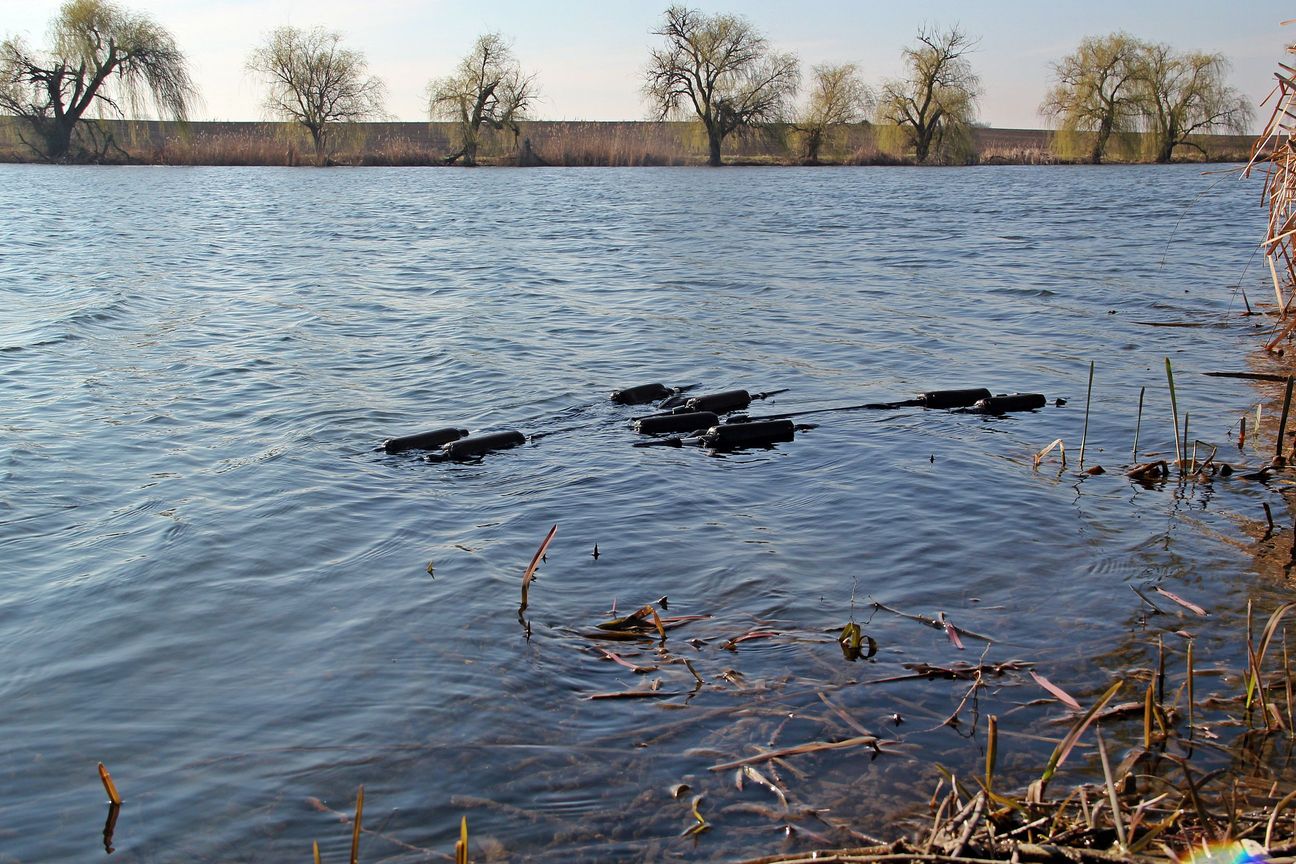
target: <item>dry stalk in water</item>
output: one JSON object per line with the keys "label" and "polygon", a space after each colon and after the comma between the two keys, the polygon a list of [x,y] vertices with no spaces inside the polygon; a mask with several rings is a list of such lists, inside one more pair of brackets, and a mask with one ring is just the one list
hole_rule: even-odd
{"label": "dry stalk in water", "polygon": [[548,547],[557,532],[558,525],[554,524],[543,541],[540,545],[523,575],[521,592],[521,603],[518,611],[520,616],[527,608],[529,587],[534,578],[534,574]]}

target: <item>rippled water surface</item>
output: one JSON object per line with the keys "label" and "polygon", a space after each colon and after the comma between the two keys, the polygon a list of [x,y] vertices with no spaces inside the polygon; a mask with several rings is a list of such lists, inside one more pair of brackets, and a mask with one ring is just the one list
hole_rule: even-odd
{"label": "rippled water surface", "polygon": [[[1163,358],[1171,357],[1192,434],[1246,465],[1265,455],[1234,446],[1237,419],[1265,395],[1247,382],[1198,374],[1247,367],[1261,337],[1232,288],[1240,283],[1254,303],[1271,290],[1250,256],[1262,228],[1258,183],[1190,167],[1129,168],[508,170],[116,169],[2,166],[0,182],[0,862],[83,862],[103,855],[102,759],[125,795],[113,861],[283,861],[346,856],[356,787],[366,786],[364,862],[443,860],[467,814],[477,860],[716,860],[858,841],[931,792],[935,763],[976,765],[970,708],[959,728],[940,727],[968,688],[963,681],[864,682],[906,673],[905,663],[974,662],[986,645],[969,637],[962,652],[939,631],[869,605],[937,615],[994,639],[987,661],[1023,660],[1084,694],[1142,656],[1144,619],[1130,587],[1162,585],[1214,610],[1208,623],[1168,616],[1224,643],[1254,582],[1245,527],[1269,492],[1245,481],[1145,489],[1127,480],[1141,387],[1147,387],[1139,449],[1173,452]],[[1067,405],[1000,419],[914,409],[819,414],[790,444],[720,456],[695,448],[635,448],[630,419],[647,410],[611,404],[611,389],[646,382],[786,392],[753,406],[753,415],[888,400],[943,386],[1041,392]],[[471,464],[436,464],[374,451],[383,438],[449,425],[535,434],[530,444]],[[711,768],[775,747],[848,738],[863,728],[903,742],[876,760],[865,747],[795,757],[776,771],[792,796],[789,815],[770,791]],[[699,616],[659,642],[590,639],[595,624],[667,595],[668,615]],[[1009,672],[990,695],[1006,729],[1035,730],[1051,714],[1029,677]],[[834,636],[853,615],[880,646],[873,662],[846,663]],[[521,622],[516,612],[522,571],[552,524],[559,526]],[[1090,360],[1097,364],[1085,462],[1109,472],[1084,478],[1076,471]],[[1039,764],[1048,746],[1021,737],[1002,758],[1006,770]],[[1063,437],[1071,465],[1032,467],[1032,453]],[[685,838],[694,795],[713,828]],[[590,700],[592,694],[657,687],[654,698]]]}

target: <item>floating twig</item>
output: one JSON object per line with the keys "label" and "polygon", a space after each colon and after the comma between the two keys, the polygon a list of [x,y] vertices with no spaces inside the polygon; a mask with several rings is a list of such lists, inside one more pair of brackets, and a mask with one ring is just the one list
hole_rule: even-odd
{"label": "floating twig", "polygon": [[1081,706],[1072,696],[1045,677],[1037,673],[1033,669],[1028,672],[1036,683],[1048,692],[1054,696],[1065,705],[1077,712],[1082,710]]}
{"label": "floating twig", "polygon": [[712,766],[709,770],[717,772],[802,754],[867,746],[872,747],[876,755],[885,752],[879,746],[884,743],[891,743],[870,735],[863,735],[836,742],[811,742],[764,752],[750,757]]}

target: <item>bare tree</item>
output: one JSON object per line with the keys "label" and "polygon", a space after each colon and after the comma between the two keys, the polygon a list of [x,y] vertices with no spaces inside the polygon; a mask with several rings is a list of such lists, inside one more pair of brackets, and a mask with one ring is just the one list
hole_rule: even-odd
{"label": "bare tree", "polygon": [[1062,131],[1092,133],[1092,143],[1088,155],[1088,162],[1100,165],[1112,135],[1135,131],[1142,113],[1139,80],[1146,44],[1122,32],[1102,37],[1089,37],[1082,40],[1077,50],[1054,65],[1055,83],[1046,96],[1040,110],[1042,114],[1055,120]]}
{"label": "bare tree", "polygon": [[662,27],[652,32],[666,40],[665,46],[651,51],[644,91],[657,119],[694,114],[702,123],[707,133],[710,166],[721,165],[721,145],[725,137],[740,128],[784,120],[800,83],[799,62],[794,54],[773,52],[764,36],[743,18],[731,15],[709,15],[674,4],[666,10]]}
{"label": "bare tree", "polygon": [[876,96],[860,77],[855,64],[826,65],[812,67],[810,101],[795,126],[802,135],[806,162],[818,163],[819,153],[830,128],[863,121],[876,104]]}
{"label": "bare tree", "polygon": [[460,63],[453,74],[430,82],[427,89],[429,115],[457,122],[461,149],[447,157],[446,161],[452,164],[462,158],[465,166],[476,166],[482,126],[512,130],[515,144],[519,133],[518,121],[526,119],[526,113],[537,97],[534,75],[524,74],[508,43],[500,33],[488,33],[478,38],[471,51]]}
{"label": "bare tree", "polygon": [[[70,157],[75,132],[93,106],[97,115],[112,114],[121,117],[137,113],[149,102],[161,113],[183,121],[196,97],[186,62],[170,33],[145,15],[129,12],[103,0],[68,0],[51,26],[52,51],[36,53],[17,37],[0,42],[0,111],[20,118],[19,131],[25,144],[44,159],[62,160]],[[105,140],[91,157],[102,156],[110,142]],[[34,141],[23,133],[34,133]]]}
{"label": "bare tree", "polygon": [[925,163],[934,149],[948,151],[955,142],[966,138],[975,117],[977,99],[980,93],[980,83],[966,56],[977,44],[963,31],[957,26],[943,32],[928,28],[919,31],[917,45],[903,48],[902,55],[909,71],[907,78],[888,81],[883,85],[878,116],[882,122],[893,124],[901,129],[915,152],[916,162]]}
{"label": "bare tree", "polygon": [[252,52],[247,63],[249,71],[263,75],[270,86],[264,104],[270,115],[301,124],[311,135],[318,164],[325,164],[328,158],[331,127],[339,123],[354,123],[383,116],[384,84],[378,77],[368,75],[366,59],[361,52],[340,48],[341,34],[318,27],[308,30],[285,25],[273,31],[262,46]]}
{"label": "bare tree", "polygon": [[1224,83],[1229,65],[1222,54],[1191,53],[1177,54],[1168,45],[1158,44],[1145,47],[1138,75],[1138,90],[1147,129],[1153,134],[1155,159],[1159,163],[1169,162],[1177,145],[1184,144],[1205,153],[1200,146],[1189,140],[1191,136],[1221,129],[1241,134],[1246,131],[1253,118],[1252,107],[1240,92]]}

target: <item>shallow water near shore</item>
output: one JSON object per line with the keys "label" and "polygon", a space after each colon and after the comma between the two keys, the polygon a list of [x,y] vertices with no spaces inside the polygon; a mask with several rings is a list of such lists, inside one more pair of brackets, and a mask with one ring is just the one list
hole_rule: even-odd
{"label": "shallow water near shore", "polygon": [[[721,860],[891,835],[896,814],[925,802],[940,763],[975,771],[974,711],[997,710],[1004,733],[1050,734],[1043,690],[1010,669],[957,728],[940,727],[967,690],[966,681],[864,682],[908,673],[905,663],[1022,662],[1084,697],[1145,657],[1149,633],[1191,628],[1201,657],[1238,639],[1247,596],[1274,596],[1253,571],[1248,527],[1277,492],[1243,480],[1144,488],[1127,480],[1140,388],[1147,387],[1139,449],[1172,459],[1174,445],[1163,360],[1170,356],[1191,436],[1219,446],[1219,458],[1258,468],[1269,453],[1236,447],[1237,420],[1268,393],[1203,371],[1254,368],[1261,333],[1232,288],[1273,299],[1253,250],[1263,231],[1258,182],[1198,166],[911,169],[355,170],[0,167],[0,615],[0,861],[73,862],[103,854],[104,801],[94,763],[106,762],[126,799],[114,836],[113,861],[305,861],[315,839],[329,861],[346,855],[356,786],[367,789],[362,861],[419,861],[451,851],[466,813],[476,860]],[[751,406],[754,415],[905,398],[925,389],[965,387],[1042,392],[1067,404],[1000,418],[916,409],[821,414],[789,444],[719,456],[694,448],[634,448],[630,420],[648,410],[611,404],[611,389],[647,382],[786,392]],[[529,445],[464,465],[374,451],[384,438],[450,425],[537,435]],[[793,799],[786,812],[770,790],[711,768],[772,748],[858,736],[859,727],[902,742],[876,759],[867,747],[793,757],[781,778]],[[596,624],[666,596],[669,615],[700,616],[658,640],[606,643],[588,637]],[[1129,587],[1161,586],[1211,610],[1203,620],[1172,604],[1151,623]],[[1029,779],[1051,747],[1023,736],[1001,746],[1003,771]],[[852,616],[880,646],[872,662],[846,662],[834,636]],[[872,599],[993,637],[955,647],[942,631],[869,606]],[[560,526],[519,621],[521,572],[553,524]],[[1090,360],[1097,364],[1085,460],[1108,474],[1076,473]],[[1033,452],[1063,437],[1071,465],[1031,467]],[[654,686],[655,697],[591,701],[590,695]],[[684,838],[696,794],[711,829]],[[600,648],[653,671],[639,674],[606,658]]]}

